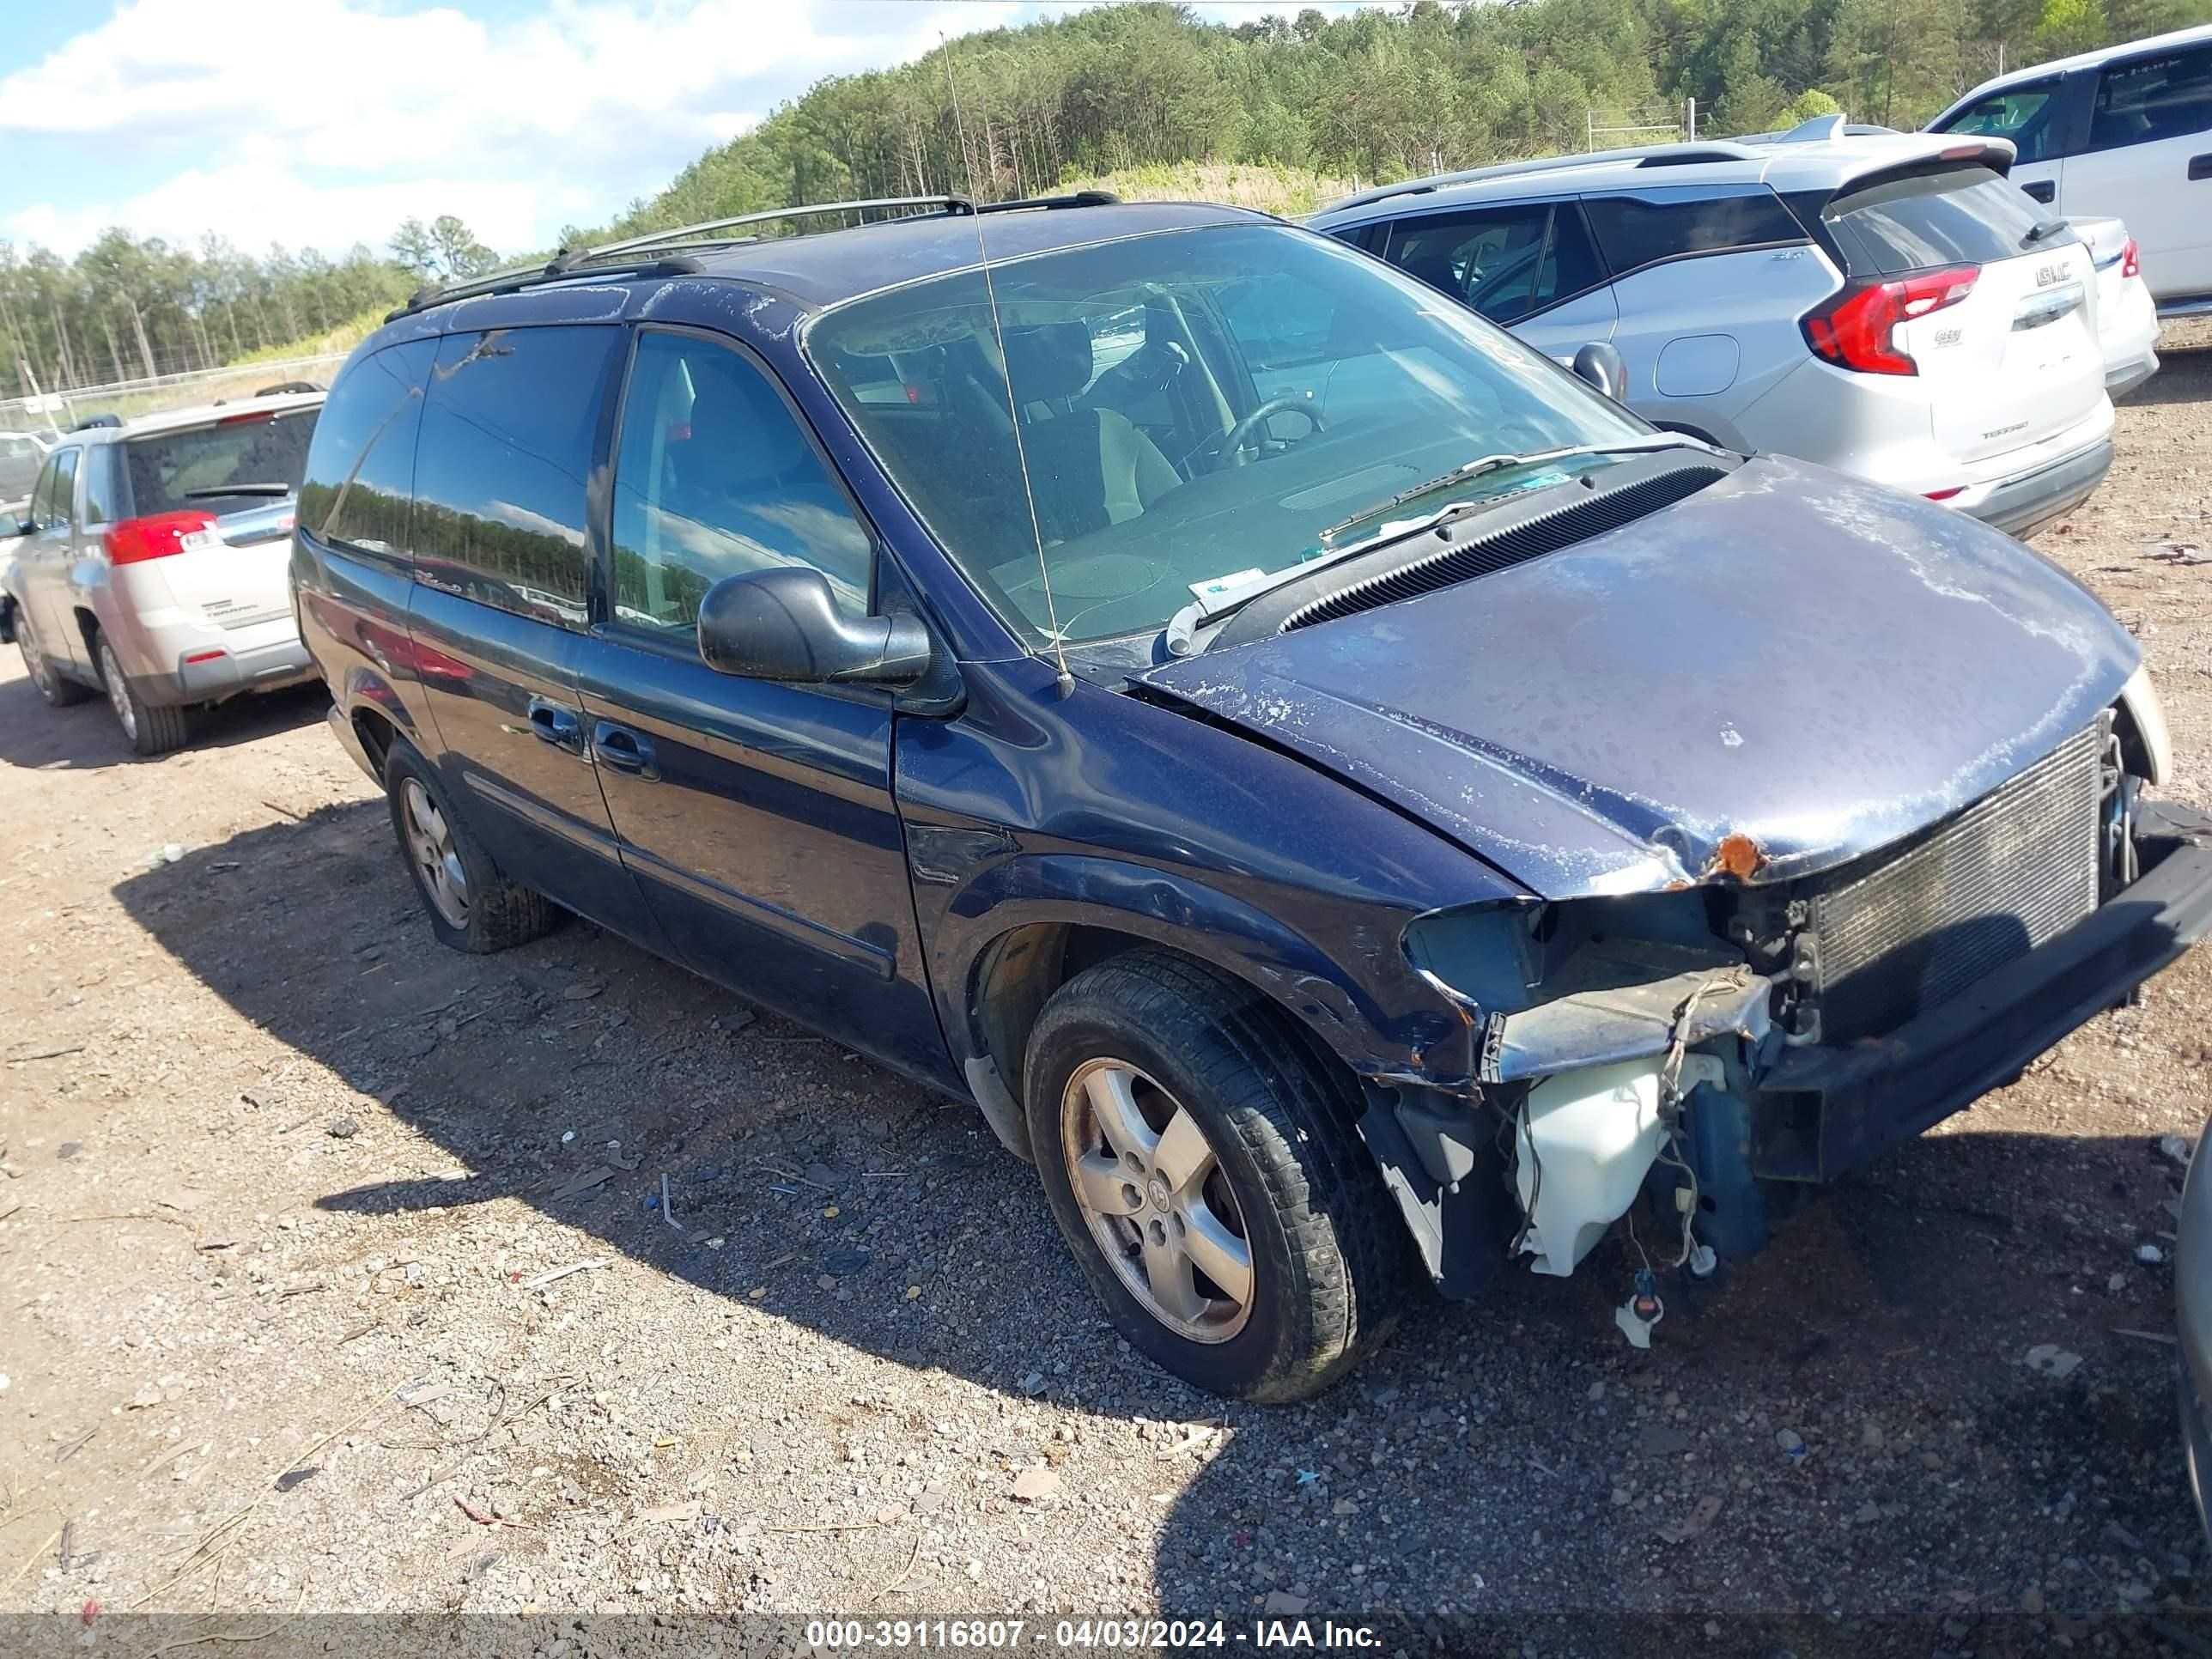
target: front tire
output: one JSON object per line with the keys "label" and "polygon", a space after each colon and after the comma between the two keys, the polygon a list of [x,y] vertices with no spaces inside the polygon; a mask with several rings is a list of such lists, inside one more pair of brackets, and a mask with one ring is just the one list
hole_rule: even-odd
{"label": "front tire", "polygon": [[531,941],[551,930],[560,914],[544,896],[507,878],[453,811],[419,752],[395,738],[384,768],[389,806],[400,853],[441,944],[471,954],[489,954]]}
{"label": "front tire", "polygon": [[1388,1334],[1408,1286],[1408,1244],[1389,1197],[1351,1124],[1357,1107],[1302,1030],[1254,989],[1166,951],[1141,948],[1109,959],[1075,976],[1048,1002],[1030,1041],[1024,1084],[1032,1148],[1057,1224],[1122,1337],[1170,1372],[1212,1394],[1267,1403],[1304,1399],[1331,1385]]}
{"label": "front tire", "polygon": [[153,757],[183,747],[188,738],[187,715],[181,707],[149,705],[131,687],[109,641],[103,635],[98,641],[97,661],[110,705],[135,753],[143,757]]}

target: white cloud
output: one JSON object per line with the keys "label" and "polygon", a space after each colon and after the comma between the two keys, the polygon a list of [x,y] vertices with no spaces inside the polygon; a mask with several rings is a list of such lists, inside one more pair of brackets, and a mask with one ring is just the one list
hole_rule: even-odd
{"label": "white cloud", "polygon": [[[74,177],[12,211],[0,232],[71,252],[110,223],[181,239],[212,228],[252,249],[274,240],[337,252],[358,238],[377,243],[405,216],[456,212],[489,244],[510,251],[548,243],[561,223],[603,222],[635,195],[649,194],[698,152],[745,129],[762,111],[825,76],[909,60],[949,35],[1003,26],[1039,9],[999,0],[550,0],[539,15],[514,23],[486,23],[450,6],[397,11],[362,0],[129,0],[112,18],[0,81],[0,141],[11,133],[71,140]],[[137,161],[174,156],[176,171],[148,189],[106,191],[99,177],[103,152]]]}

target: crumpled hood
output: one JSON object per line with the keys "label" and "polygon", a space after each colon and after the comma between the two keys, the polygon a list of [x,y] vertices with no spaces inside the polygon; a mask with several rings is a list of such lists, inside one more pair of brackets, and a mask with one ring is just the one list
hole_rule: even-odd
{"label": "crumpled hood", "polygon": [[1808,875],[1890,842],[1977,799],[2051,750],[2114,700],[2140,658],[2135,642],[2086,589],[2008,538],[1960,514],[1784,457],[1759,458],[1683,502],[1574,547],[1420,598],[1154,669],[1142,682],[1386,798],[1548,898],[1650,890],[1754,863],[1759,883]]}

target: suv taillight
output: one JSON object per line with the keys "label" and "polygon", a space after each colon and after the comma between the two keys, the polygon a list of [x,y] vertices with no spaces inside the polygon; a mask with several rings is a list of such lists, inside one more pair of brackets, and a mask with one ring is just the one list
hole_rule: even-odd
{"label": "suv taillight", "polygon": [[2123,278],[2136,278],[2141,276],[2138,243],[2131,237],[2125,241],[2121,258],[2120,272]]}
{"label": "suv taillight", "polygon": [[216,516],[204,511],[182,510],[119,521],[107,529],[104,539],[110,562],[119,565],[161,558],[218,543]]}
{"label": "suv taillight", "polygon": [[1814,355],[1839,368],[1861,372],[1911,376],[1918,374],[1917,362],[1894,343],[1894,327],[1960,301],[1971,292],[1978,276],[1978,266],[1965,265],[1917,273],[1901,277],[1852,283],[1801,319],[1801,329]]}

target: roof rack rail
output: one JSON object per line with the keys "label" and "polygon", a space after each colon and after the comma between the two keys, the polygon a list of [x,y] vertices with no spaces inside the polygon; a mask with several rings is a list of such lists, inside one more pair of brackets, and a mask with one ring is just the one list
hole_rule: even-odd
{"label": "roof rack rail", "polygon": [[700,234],[787,219],[872,210],[932,209],[955,214],[974,213],[975,206],[966,198],[951,195],[927,195],[913,197],[860,199],[786,207],[696,223],[558,255],[553,263],[565,270],[605,256],[663,246]]}
{"label": "roof rack rail", "polygon": [[696,272],[696,262],[681,258],[665,258],[621,264],[580,273],[560,266],[558,258],[545,264],[514,267],[462,283],[442,286],[425,285],[385,316],[387,323],[428,308],[458,300],[513,293],[572,275],[679,275]]}
{"label": "roof rack rail", "polygon": [[72,433],[94,429],[118,428],[123,424],[121,417],[115,413],[108,412],[95,415],[79,420],[67,429]]}
{"label": "roof rack rail", "polygon": [[1453,171],[1370,189],[1328,204],[1322,211],[1336,211],[1408,195],[1425,194],[1465,184],[1592,166],[1620,165],[1669,165],[1668,152],[1683,152],[1682,162],[1752,159],[1758,152],[1737,142],[1698,140],[1694,143],[1633,147],[1519,160]]}
{"label": "roof rack rail", "polygon": [[1055,195],[1011,199],[973,204],[971,210],[976,213],[996,213],[1030,210],[1054,210],[1119,204],[1123,199],[1114,191],[1086,189]]}
{"label": "roof rack rail", "polygon": [[[424,287],[386,317],[387,322],[451,301],[509,293],[573,276],[693,274],[700,268],[685,253],[736,246],[758,238],[723,236],[694,243],[683,240],[777,221],[868,210],[926,210],[952,216],[1118,204],[1121,198],[1109,191],[1086,190],[1056,196],[1022,198],[981,204],[955,194],[859,199],[792,206],[699,222],[573,251],[564,248],[544,264],[517,266],[460,284]],[[657,249],[670,251],[653,259],[625,259],[609,266],[599,261]]]}

